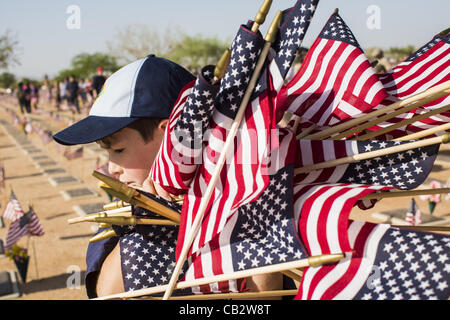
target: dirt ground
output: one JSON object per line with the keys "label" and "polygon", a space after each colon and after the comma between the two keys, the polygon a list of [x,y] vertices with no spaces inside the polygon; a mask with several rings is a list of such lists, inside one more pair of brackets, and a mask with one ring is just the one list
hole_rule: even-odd
{"label": "dirt ground", "polygon": [[[84,285],[84,273],[86,269],[85,256],[88,241],[95,231],[90,223],[84,223],[69,225],[66,220],[78,216],[73,207],[75,205],[109,201],[106,195],[98,186],[98,181],[90,175],[95,168],[100,152],[88,152],[86,147],[83,157],[68,161],[53,141],[45,145],[36,133],[29,134],[27,138],[43,152],[34,154],[26,154],[21,146],[12,138],[5,125],[0,122],[0,161],[6,172],[6,190],[0,188],[1,204],[0,211],[4,210],[5,201],[9,196],[9,191],[11,187],[25,210],[28,204],[32,204],[45,230],[45,235],[41,237],[24,238],[19,241],[20,245],[28,247],[31,256],[26,283],[20,283],[22,294],[18,299],[48,300],[63,299],[78,300],[87,298]],[[31,157],[42,154],[46,155],[58,163],[57,167],[64,167],[70,175],[79,178],[81,182],[73,185],[51,186],[48,177],[35,167]],[[374,222],[382,222],[370,213],[401,209],[407,210],[410,201],[409,197],[380,200],[374,208],[364,211],[354,208],[350,218],[357,220],[368,220]],[[59,191],[88,186],[98,192],[98,196],[75,200],[66,200]],[[428,178],[448,181],[450,174],[450,162],[440,161]],[[12,120],[6,109],[11,108],[19,112],[14,98],[1,98],[0,103],[0,119],[12,124]],[[433,215],[437,217],[450,217],[449,200],[444,200],[437,206]],[[57,123],[46,118],[41,124],[54,132],[68,125],[68,121]],[[6,257],[0,259],[0,271],[16,270],[15,264]],[[416,196],[415,198],[422,212],[428,213],[427,203]],[[0,237],[5,241],[9,223],[5,220],[5,226],[0,229]],[[67,284],[74,284],[73,279],[79,274],[80,285],[69,289]],[[41,102],[41,107],[47,110],[52,108]],[[446,145],[441,150],[450,150],[450,146]],[[34,117],[42,119],[42,115]],[[71,112],[65,112],[67,116]]]}

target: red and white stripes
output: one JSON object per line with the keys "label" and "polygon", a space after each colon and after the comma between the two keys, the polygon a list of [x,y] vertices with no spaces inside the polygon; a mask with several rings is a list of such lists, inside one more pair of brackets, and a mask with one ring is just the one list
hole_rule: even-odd
{"label": "red and white stripes", "polygon": [[311,47],[300,69],[291,81],[281,89],[278,99],[278,103],[287,107],[287,111],[294,113],[307,120],[321,126],[334,124],[342,120],[355,117],[378,105],[386,96],[384,88],[361,49],[343,42],[318,38]]}

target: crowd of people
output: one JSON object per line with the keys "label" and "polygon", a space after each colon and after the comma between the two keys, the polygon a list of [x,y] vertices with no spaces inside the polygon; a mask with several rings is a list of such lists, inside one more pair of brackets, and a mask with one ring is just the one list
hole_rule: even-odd
{"label": "crowd of people", "polygon": [[85,78],[77,79],[74,74],[66,78],[61,81],[57,80],[50,80],[46,78],[41,86],[34,82],[25,80],[18,83],[16,94],[20,108],[22,114],[38,111],[40,102],[44,99],[49,103],[55,106],[58,111],[69,110],[81,114],[81,108],[89,108],[93,103],[100,92],[106,79],[103,68],[99,67],[96,74],[91,78]]}

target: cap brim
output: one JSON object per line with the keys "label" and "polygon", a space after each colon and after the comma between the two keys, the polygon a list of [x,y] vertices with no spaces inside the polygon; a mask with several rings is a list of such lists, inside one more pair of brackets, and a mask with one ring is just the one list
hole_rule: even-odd
{"label": "cap brim", "polygon": [[53,139],[60,144],[66,145],[87,144],[104,138],[122,129],[137,120],[139,118],[121,117],[113,117],[89,116],[88,117],[77,122],[65,129],[53,135]]}

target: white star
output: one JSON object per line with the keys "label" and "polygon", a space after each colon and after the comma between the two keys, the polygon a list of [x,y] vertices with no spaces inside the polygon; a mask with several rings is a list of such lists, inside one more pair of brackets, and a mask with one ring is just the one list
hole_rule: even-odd
{"label": "white star", "polygon": [[445,280],[444,282],[440,282],[438,285],[438,289],[442,291],[448,287],[447,283],[446,282]]}

